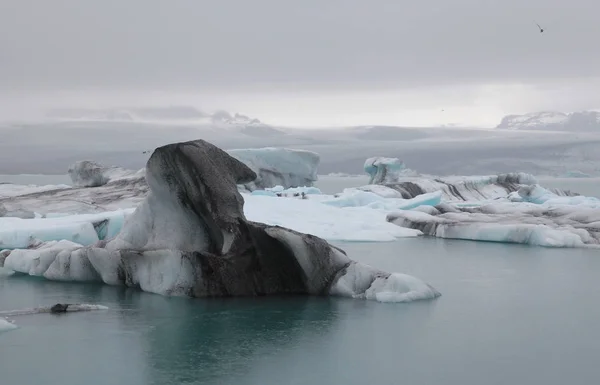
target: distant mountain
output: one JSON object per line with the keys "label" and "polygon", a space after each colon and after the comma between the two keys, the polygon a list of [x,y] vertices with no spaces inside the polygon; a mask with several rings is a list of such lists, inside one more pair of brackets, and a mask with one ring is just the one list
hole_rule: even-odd
{"label": "distant mountain", "polygon": [[222,109],[210,114],[189,106],[170,106],[168,107],[143,107],[99,109],[58,109],[50,111],[46,116],[52,119],[71,122],[102,122],[141,123],[180,124],[222,131],[223,133],[232,131],[242,133],[249,136],[284,135],[284,131],[277,129],[258,120],[238,113],[232,114]]}
{"label": "distant mountain", "polygon": [[149,107],[119,108],[97,109],[81,109],[77,108],[61,109],[56,109],[51,111],[46,115],[50,118],[66,120],[99,121],[154,121],[173,120],[177,121],[186,120],[195,120],[209,117],[209,115],[193,107],[187,106],[171,106],[167,107]]}
{"label": "distant mountain", "polygon": [[226,111],[220,110],[210,115],[211,122],[214,126],[221,127],[226,129],[231,127],[236,128],[245,134],[251,136],[276,135],[283,135],[284,132],[271,126],[261,122],[259,119],[247,117],[249,116],[236,113],[233,115]]}
{"label": "distant mountain", "polygon": [[537,130],[560,131],[596,131],[600,132],[600,112],[594,111],[587,111],[567,113],[548,111],[544,111],[520,115],[511,115],[505,116],[497,127],[498,129],[521,130]]}

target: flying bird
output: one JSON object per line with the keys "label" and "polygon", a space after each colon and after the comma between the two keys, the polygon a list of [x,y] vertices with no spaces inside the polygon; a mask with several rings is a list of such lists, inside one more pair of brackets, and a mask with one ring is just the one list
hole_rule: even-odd
{"label": "flying bird", "polygon": [[536,23],[536,24],[540,30],[540,33],[543,33],[544,31],[544,30],[540,25]]}

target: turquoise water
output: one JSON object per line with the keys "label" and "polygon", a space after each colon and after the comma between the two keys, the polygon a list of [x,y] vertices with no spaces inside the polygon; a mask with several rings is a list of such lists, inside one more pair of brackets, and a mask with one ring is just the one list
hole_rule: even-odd
{"label": "turquoise water", "polygon": [[450,384],[455,385],[508,384],[557,384],[584,385],[600,383],[600,370],[597,363],[600,352],[600,316],[598,275],[600,260],[597,249],[549,249],[487,243],[418,238],[386,243],[339,243],[354,258],[383,269],[412,274],[434,285],[443,294],[438,300],[403,304],[383,304],[352,299],[302,297],[210,300],[170,298],[117,287],[52,282],[28,277],[0,278],[0,311],[64,302],[100,303],[109,306],[110,310],[62,315],[41,314],[13,317],[20,328],[0,334],[0,379],[2,384],[94,385],[99,384],[258,384]]}

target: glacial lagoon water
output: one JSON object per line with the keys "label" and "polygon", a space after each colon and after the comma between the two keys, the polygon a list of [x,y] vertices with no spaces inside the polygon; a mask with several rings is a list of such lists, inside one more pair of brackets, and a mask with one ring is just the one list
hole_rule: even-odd
{"label": "glacial lagoon water", "polygon": [[[436,300],[403,304],[384,304],[368,301],[334,298],[290,297],[205,300],[163,297],[134,290],[103,285],[52,282],[32,277],[0,277],[0,310],[13,310],[64,302],[96,303],[108,306],[110,310],[62,315],[38,314],[11,318],[19,328],[0,333],[0,384],[96,385],[245,384],[341,384],[445,384],[452,385],[557,384],[584,385],[600,383],[600,327],[599,289],[600,253],[597,249],[555,249],[477,242],[419,238],[386,243],[337,243],[353,258],[385,270],[407,273],[433,284],[443,295]],[[585,195],[600,196],[599,183],[596,179],[541,180],[546,187],[570,188]],[[366,183],[366,177],[321,177],[317,184],[326,194]],[[52,176],[42,179],[32,175],[0,181],[37,184],[69,182]]]}
{"label": "glacial lagoon water", "polygon": [[178,384],[280,384],[446,384],[450,385],[551,384],[586,385],[600,383],[600,331],[599,251],[594,249],[554,249],[476,242],[420,238],[384,243],[338,243],[354,258],[385,270],[409,273],[429,282],[443,293],[438,300],[398,304],[335,298],[294,297],[230,299],[197,299],[169,298],[129,289],[99,285],[53,282],[31,277],[0,277],[0,311],[65,302],[101,303],[110,310],[59,315],[41,314],[13,317],[18,329],[0,333],[0,383],[13,385]]}

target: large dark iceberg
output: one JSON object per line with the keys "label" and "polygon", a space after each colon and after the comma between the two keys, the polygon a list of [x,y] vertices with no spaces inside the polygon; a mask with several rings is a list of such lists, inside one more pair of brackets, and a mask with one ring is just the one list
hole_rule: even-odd
{"label": "large dark iceberg", "polygon": [[147,163],[145,176],[149,189],[148,195],[127,220],[121,231],[115,238],[85,248],[67,241],[42,243],[27,249],[4,252],[5,266],[19,272],[43,276],[49,279],[69,281],[102,281],[107,284],[135,287],[154,293],[195,297],[245,296],[277,294],[337,295],[391,302],[400,302],[438,297],[439,293],[432,287],[416,278],[402,274],[391,274],[351,260],[342,250],[317,237],[296,232],[286,228],[247,221],[243,211],[244,201],[236,186],[256,180],[257,175],[248,166],[206,141],[199,140],[168,145],[155,149]]}

